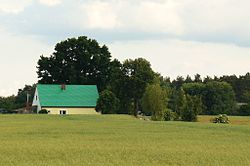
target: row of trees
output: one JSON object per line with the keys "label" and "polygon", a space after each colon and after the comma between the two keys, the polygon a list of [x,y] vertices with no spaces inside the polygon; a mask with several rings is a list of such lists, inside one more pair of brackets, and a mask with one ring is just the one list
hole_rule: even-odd
{"label": "row of trees", "polygon": [[[96,40],[89,39],[83,35],[82,37],[68,39],[57,44],[54,52],[50,57],[41,56],[38,62],[37,71],[40,84],[96,84],[100,93],[100,97],[96,109],[104,113],[132,114],[136,116],[140,113],[151,115],[153,119],[159,120],[164,119],[195,120],[197,114],[217,114],[221,113],[236,114],[236,101],[249,103],[248,93],[250,95],[250,89],[247,88],[250,83],[250,73],[240,77],[232,76],[215,77],[213,78],[207,77],[203,79],[198,73],[193,80],[189,75],[185,78],[179,77],[172,81],[168,78],[164,78],[159,74],[152,70],[150,62],[142,58],[125,60],[122,64],[119,60],[112,58],[107,46],[100,46]],[[20,107],[25,105],[27,91],[34,91],[34,86],[28,86],[23,89],[20,89],[17,96],[13,96],[15,107]],[[0,108],[6,107],[0,100]]]}
{"label": "row of trees", "polygon": [[[151,115],[153,120],[172,120],[197,121],[197,115],[200,114],[212,115],[223,114],[231,114],[229,115],[237,114],[237,110],[235,96],[233,89],[228,83],[224,82],[219,82],[213,81],[205,83],[186,83],[182,85],[179,89],[165,86],[155,79],[152,83],[148,83],[145,90],[139,103],[141,107],[139,107],[139,112],[147,115]],[[113,92],[109,90],[102,91],[98,102],[97,109],[105,113],[119,113],[120,101]],[[129,103],[132,105],[134,103]]]}
{"label": "row of trees", "polygon": [[183,84],[188,83],[205,83],[213,81],[221,82],[225,82],[229,83],[232,87],[235,93],[235,95],[237,102],[242,103],[246,103],[250,102],[250,73],[248,73],[246,74],[238,77],[235,75],[231,75],[227,76],[227,75],[219,77],[214,76],[213,78],[208,76],[204,78],[201,77],[201,75],[197,74],[193,77],[195,78],[193,80],[189,75],[185,78],[180,76],[171,82],[170,79],[171,78],[165,78],[165,83],[167,84],[171,84],[171,87],[180,88]]}
{"label": "row of trees", "polygon": [[19,89],[17,95],[14,95],[6,97],[0,97],[0,109],[4,110],[4,112],[11,113],[13,112],[13,110],[26,107],[27,99],[27,93],[29,96],[29,106],[31,106],[31,104],[35,91],[36,85],[34,84],[32,85],[26,85],[21,89]]}

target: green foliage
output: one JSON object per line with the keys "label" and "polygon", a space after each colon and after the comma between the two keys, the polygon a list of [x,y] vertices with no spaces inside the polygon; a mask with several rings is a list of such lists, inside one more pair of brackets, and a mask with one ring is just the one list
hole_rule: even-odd
{"label": "green foliage", "polygon": [[244,116],[250,116],[250,103],[249,103],[245,105],[241,105],[240,107],[237,111],[237,115]]}
{"label": "green foliage", "polygon": [[45,109],[40,110],[38,113],[41,114],[48,114],[48,111]]}
{"label": "green foliage", "polygon": [[175,112],[173,112],[173,111],[169,109],[165,109],[164,116],[164,120],[167,121],[174,121],[179,120],[179,115]]}
{"label": "green foliage", "polygon": [[16,105],[16,97],[14,96],[10,96],[8,97],[0,97],[0,108],[5,110],[9,113],[10,113],[19,106]]}
{"label": "green foliage", "polygon": [[202,81],[201,75],[200,74],[196,74],[194,80],[194,82],[199,83],[203,82]]}
{"label": "green foliage", "polygon": [[152,83],[155,77],[155,74],[151,67],[151,64],[146,60],[142,58],[137,58],[139,59],[132,60],[130,59],[125,61],[121,67],[121,74],[117,69],[118,76],[115,82],[110,84],[113,86],[110,88],[114,88],[114,91],[117,96],[120,100],[122,104],[121,107],[121,112],[124,113],[131,113],[135,115],[136,116],[138,112],[139,110],[140,112],[140,101],[146,88],[147,84]]}
{"label": "green foliage", "polygon": [[234,92],[231,85],[225,82],[218,82],[212,81],[214,82],[208,82],[205,87],[205,89],[203,93],[203,102],[206,108],[206,109],[205,113],[208,114],[216,115],[217,114],[233,114],[234,110],[235,112],[236,106],[235,94]]}
{"label": "green foliage", "polygon": [[192,96],[202,96],[205,89],[205,84],[201,83],[196,83],[196,82],[194,83],[187,83],[183,84],[183,85],[182,87],[185,92],[186,93]]}
{"label": "green foliage", "polygon": [[164,120],[165,113],[167,100],[167,95],[165,90],[163,90],[159,84],[151,84],[153,85],[148,85],[144,94],[142,98],[142,106],[143,112],[145,112],[147,114],[151,114],[151,119],[154,120]]}
{"label": "green foliage", "polygon": [[20,89],[19,88],[18,93],[16,97],[15,104],[16,102],[16,107],[18,108],[22,108],[26,106],[27,98],[27,94],[29,94],[29,103],[30,107],[32,104],[32,100],[33,100],[36,87],[36,84],[32,84],[34,85],[24,85],[26,86],[22,89]]}
{"label": "green foliage", "polygon": [[[54,53],[49,57],[41,56],[38,62],[38,73],[39,83],[58,84],[62,83],[71,84],[96,84],[100,92],[108,88],[111,90],[120,101],[120,109],[116,112],[136,115],[142,108],[141,100],[146,88],[147,84],[158,83],[170,95],[165,98],[170,98],[169,103],[169,108],[179,116],[184,108],[184,98],[185,93],[192,96],[197,96],[201,97],[203,108],[202,114],[210,114],[215,115],[220,113],[233,114],[235,111],[236,101],[250,103],[250,72],[243,76],[238,77],[234,75],[230,76],[216,77],[212,78],[207,76],[204,81],[198,73],[195,76],[193,80],[189,75],[186,78],[179,76],[171,82],[169,77],[164,78],[159,74],[157,74],[152,70],[150,62],[142,58],[125,60],[122,65],[117,59],[111,61],[111,55],[108,49],[105,45],[102,46],[95,40],[90,39],[85,36],[81,36],[77,38],[71,38],[56,44]],[[10,107],[5,104],[4,108],[12,109],[25,106],[26,94],[27,91],[34,92],[34,86],[26,86],[20,90],[14,104]]]}
{"label": "green foliage", "polygon": [[228,124],[229,123],[229,119],[227,115],[225,114],[221,114],[216,117],[211,119],[212,122],[215,123],[224,123]]}
{"label": "green foliage", "polygon": [[27,98],[27,92],[30,95],[29,100],[29,105],[31,106],[33,98],[35,91],[35,84],[31,86],[29,85],[25,85],[25,86],[23,89],[19,89],[18,92],[17,96],[11,95],[13,96],[4,97],[0,97],[0,109],[2,109],[6,110],[7,113],[13,113],[13,110],[20,108],[24,108],[26,106]]}
{"label": "green foliage", "polygon": [[202,112],[202,106],[203,108],[201,98],[197,96],[193,96],[187,95],[185,97],[185,101],[184,108],[182,110],[181,115],[181,119],[184,121],[197,121],[197,115]]}
{"label": "green foliage", "polygon": [[109,51],[106,46],[100,46],[96,40],[89,39],[84,36],[80,36],[82,37],[68,39],[59,43],[55,47],[55,52],[49,57],[41,56],[38,62],[38,70],[37,72],[39,80],[39,83],[44,83],[49,84],[54,83],[79,84],[96,84],[101,91],[107,86],[109,81],[111,77],[111,56]]}
{"label": "green foliage", "polygon": [[236,95],[237,102],[244,103],[249,103],[250,101],[250,73],[245,74],[247,75],[240,76],[238,77],[235,75],[224,76],[219,79],[222,81],[224,81],[230,84],[233,88],[235,92],[235,97]]}
{"label": "green foliage", "polygon": [[184,78],[182,76],[178,76],[175,80],[172,81],[172,86],[177,89],[180,89],[185,82]]}
{"label": "green foliage", "polygon": [[180,116],[181,113],[184,107],[185,103],[185,93],[182,88],[178,89],[172,89],[172,90],[169,101],[169,108],[178,115]]}
{"label": "green foliage", "polygon": [[118,112],[120,103],[119,104],[119,99],[116,97],[114,93],[108,90],[103,90],[105,91],[102,91],[97,102],[96,110],[99,112],[101,112],[103,114],[113,114]]}
{"label": "green foliage", "polygon": [[238,77],[235,75],[227,75],[220,77],[213,76],[215,77],[213,78],[208,76],[206,77],[202,80],[201,76],[198,74],[196,74],[194,79],[193,79],[188,75],[185,80],[183,77],[178,77],[174,80],[171,83],[172,87],[179,89],[183,84],[188,83],[201,83],[205,84],[209,82],[219,81],[220,82],[225,82],[229,83],[232,87],[235,93],[235,95],[237,102],[242,103],[249,103],[250,101],[250,73],[248,73],[246,74]]}
{"label": "green foliage", "polygon": [[183,84],[183,88],[186,93],[192,96],[200,96],[202,100],[203,106],[203,114],[213,115],[222,113],[232,114],[234,113],[236,109],[236,105],[235,94],[231,85],[225,82],[207,81],[209,82],[203,83],[197,82],[193,83],[189,83]]}

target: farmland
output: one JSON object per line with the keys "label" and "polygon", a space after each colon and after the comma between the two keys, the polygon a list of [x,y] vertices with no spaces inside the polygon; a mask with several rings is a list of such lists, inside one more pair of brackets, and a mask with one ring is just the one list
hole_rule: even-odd
{"label": "farmland", "polygon": [[250,165],[250,117],[230,117],[232,124],[213,124],[209,123],[209,117],[199,117],[200,122],[193,123],[189,122],[156,122],[140,120],[124,115],[84,115],[80,116],[22,115],[0,115],[0,165]]}

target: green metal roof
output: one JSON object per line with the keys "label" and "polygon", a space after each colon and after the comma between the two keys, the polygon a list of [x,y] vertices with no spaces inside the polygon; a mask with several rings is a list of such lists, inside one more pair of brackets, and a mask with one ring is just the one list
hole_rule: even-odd
{"label": "green metal roof", "polygon": [[46,107],[44,106],[59,107],[95,107],[99,95],[97,89],[96,85],[65,85],[66,89],[64,90],[61,89],[61,85],[43,84],[38,84],[37,87],[39,99],[41,106]]}

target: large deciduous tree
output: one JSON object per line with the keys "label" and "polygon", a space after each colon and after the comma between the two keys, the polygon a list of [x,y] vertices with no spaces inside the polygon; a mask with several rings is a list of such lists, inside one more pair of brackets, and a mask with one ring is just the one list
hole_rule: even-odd
{"label": "large deciduous tree", "polygon": [[203,102],[206,108],[206,114],[214,114],[212,115],[221,114],[233,114],[236,108],[236,103],[235,94],[231,85],[225,82],[218,82],[214,81],[212,82],[208,82],[205,87],[203,94]]}
{"label": "large deciduous tree", "polygon": [[133,107],[133,114],[136,116],[140,108],[140,101],[146,88],[147,84],[151,83],[154,81],[155,75],[154,71],[152,70],[150,62],[142,58],[137,58],[139,59],[131,60],[132,59],[127,60],[123,63],[122,70],[122,75],[123,75],[121,79],[120,86],[123,86],[119,89],[121,90],[120,94],[122,94],[123,102],[125,104],[128,106],[132,106],[128,102],[132,103]]}
{"label": "large deciduous tree", "polygon": [[99,89],[99,90],[103,90],[107,85],[111,75],[111,57],[110,53],[108,49],[105,45],[100,46],[96,40],[89,39],[84,36],[76,38],[71,38],[56,44],[55,48],[55,52],[49,57],[41,56],[38,62],[38,70],[37,72],[39,80],[39,83],[52,83],[81,84],[97,84]]}

